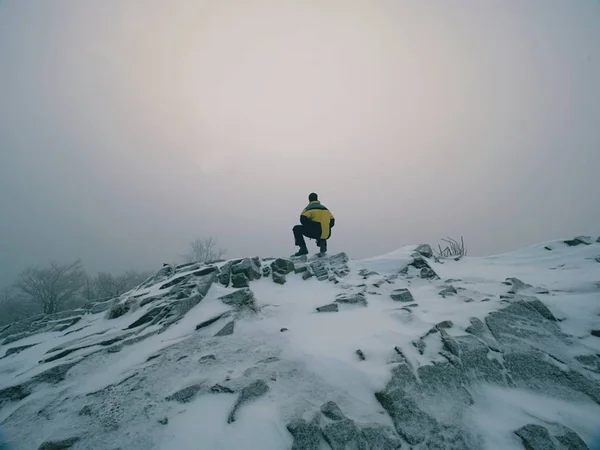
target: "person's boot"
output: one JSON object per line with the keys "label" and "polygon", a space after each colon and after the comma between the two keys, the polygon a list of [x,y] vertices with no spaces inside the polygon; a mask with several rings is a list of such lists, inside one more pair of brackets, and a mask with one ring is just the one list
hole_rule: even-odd
{"label": "person's boot", "polygon": [[319,242],[319,246],[320,250],[319,256],[323,256],[326,254],[327,250],[327,242],[326,240],[322,240]]}
{"label": "person's boot", "polygon": [[305,247],[301,247],[298,252],[297,252],[292,256],[297,256],[295,257],[306,255],[308,254],[308,249]]}

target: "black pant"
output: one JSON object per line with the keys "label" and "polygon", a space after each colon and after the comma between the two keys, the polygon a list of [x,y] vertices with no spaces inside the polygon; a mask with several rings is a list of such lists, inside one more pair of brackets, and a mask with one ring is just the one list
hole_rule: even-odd
{"label": "black pant", "polygon": [[293,232],[295,239],[295,245],[301,248],[306,248],[305,236],[309,238],[317,240],[317,244],[319,247],[322,242],[320,238],[321,233],[320,226],[316,227],[309,227],[305,225],[297,225],[293,227]]}

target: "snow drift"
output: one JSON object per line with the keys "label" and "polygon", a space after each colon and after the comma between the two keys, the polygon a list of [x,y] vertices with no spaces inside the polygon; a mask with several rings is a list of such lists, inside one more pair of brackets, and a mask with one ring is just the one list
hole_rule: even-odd
{"label": "snow drift", "polygon": [[482,258],[436,259],[428,246],[410,246],[377,258],[351,260],[343,253],[322,259],[246,259],[165,267],[137,288],[112,301],[91,304],[83,309],[34,318],[0,329],[0,424],[15,449],[59,448],[90,449],[297,449],[576,449],[587,449],[600,426],[600,239],[583,237],[537,245],[517,252]]}

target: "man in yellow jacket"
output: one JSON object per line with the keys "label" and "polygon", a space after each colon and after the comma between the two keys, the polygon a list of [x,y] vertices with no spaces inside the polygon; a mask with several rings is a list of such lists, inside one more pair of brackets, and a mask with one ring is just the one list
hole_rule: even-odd
{"label": "man in yellow jacket", "polygon": [[319,256],[323,256],[327,251],[327,241],[331,235],[331,229],[335,224],[335,220],[331,212],[325,206],[321,204],[316,193],[309,194],[309,203],[302,212],[300,216],[301,225],[297,225],[293,228],[293,232],[295,239],[295,245],[300,247],[298,252],[293,256],[299,256],[308,254],[308,250],[304,238],[305,236],[312,239],[316,239],[320,250]]}

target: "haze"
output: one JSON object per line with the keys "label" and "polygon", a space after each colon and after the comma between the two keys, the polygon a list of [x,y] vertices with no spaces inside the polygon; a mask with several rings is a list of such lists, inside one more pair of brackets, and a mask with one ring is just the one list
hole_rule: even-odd
{"label": "haze", "polygon": [[88,270],[158,269],[163,262],[174,262],[188,250],[188,242],[198,236],[216,236],[229,257],[287,255],[295,251],[291,230],[313,190],[337,217],[329,252],[346,251],[354,258],[381,254],[407,244],[436,243],[443,236],[464,237],[471,255],[499,253],[548,239],[600,233],[600,2],[591,0],[463,1],[443,2],[399,1],[249,1],[66,0],[0,1],[0,285],[11,282],[25,266],[82,258]]}

